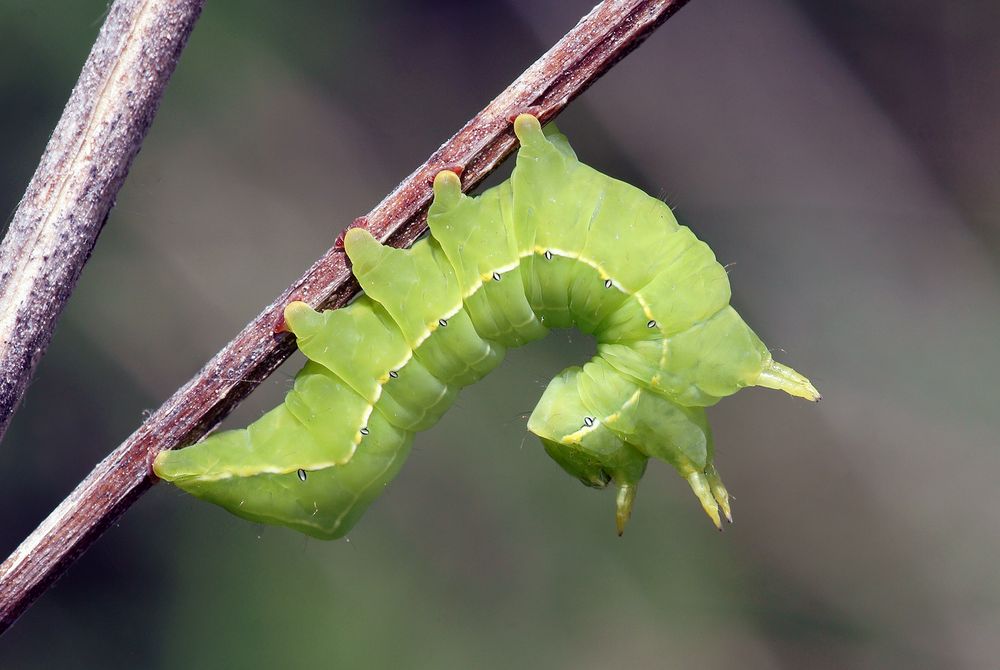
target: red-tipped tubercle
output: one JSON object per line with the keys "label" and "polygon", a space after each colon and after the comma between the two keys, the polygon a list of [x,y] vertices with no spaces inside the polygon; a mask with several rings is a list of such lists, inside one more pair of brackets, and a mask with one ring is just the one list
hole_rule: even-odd
{"label": "red-tipped tubercle", "polygon": [[362,216],[357,218],[339,234],[334,243],[334,248],[340,250],[344,250],[344,239],[348,231],[353,228],[362,228],[367,227],[368,219],[367,221],[367,216]]}
{"label": "red-tipped tubercle", "polygon": [[282,312],[274,326],[272,332],[276,335],[291,332],[287,324],[282,309]]}
{"label": "red-tipped tubercle", "polygon": [[451,172],[460,178],[465,170],[464,166],[458,165],[450,165],[442,168],[434,172],[428,178],[427,184],[433,184],[438,174],[445,171]]}
{"label": "red-tipped tubercle", "polygon": [[[284,314],[285,310],[283,308],[272,330],[275,335],[292,332],[287,323]],[[286,305],[302,300],[302,296],[293,295],[290,301]]]}
{"label": "red-tipped tubercle", "polygon": [[507,117],[508,122],[513,123],[519,115],[524,114],[528,114],[539,118],[543,110],[540,106],[529,106],[523,110],[512,114]]}

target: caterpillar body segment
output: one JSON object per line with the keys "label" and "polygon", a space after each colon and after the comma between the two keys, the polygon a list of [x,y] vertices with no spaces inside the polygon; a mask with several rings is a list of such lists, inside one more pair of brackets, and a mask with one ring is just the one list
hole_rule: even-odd
{"label": "caterpillar body segment", "polygon": [[[452,171],[441,171],[434,180],[434,206],[427,216],[432,237],[454,269],[465,307],[478,333],[485,339],[507,346],[519,346],[545,336],[548,331],[531,309],[523,289],[520,261],[513,231],[512,192],[509,180],[475,198],[462,194],[459,178]],[[468,221],[476,221],[476,225],[470,226]]]}
{"label": "caterpillar body segment", "polygon": [[222,432],[186,449],[158,454],[153,468],[158,476],[248,519],[287,526],[328,540],[343,536],[401,468],[416,433],[433,425],[453,403],[459,390],[486,375],[501,362],[507,348],[540,339],[552,327],[574,327],[596,336],[598,354],[587,364],[568,368],[550,383],[527,423],[549,454],[565,471],[590,487],[616,486],[616,525],[620,534],[631,513],[639,483],[650,458],[668,462],[687,481],[714,524],[732,518],[728,494],[715,468],[712,438],[704,408],[746,386],[761,385],[815,401],[820,396],[805,377],[774,361],[765,346],[730,306],[729,278],[708,247],[675,220],[666,204],[579,162],[565,138],[551,126],[543,130],[534,116],[520,115],[513,126],[522,146],[511,179],[475,198],[464,195],[457,174],[443,170],[434,180],[434,200],[427,217],[431,235],[406,251],[382,246],[363,227],[348,230],[343,243],[365,295],[343,309],[318,313],[300,301],[286,306],[284,321],[309,360],[283,403],[246,429]]}
{"label": "caterpillar body segment", "polygon": [[[372,418],[365,448],[357,452],[348,463],[334,467],[311,470],[302,469],[282,474],[265,473],[214,480],[197,477],[178,477],[172,481],[189,493],[225,508],[236,515],[254,522],[283,525],[320,539],[335,539],[343,536],[352,527],[398,472],[409,453],[413,440],[413,433],[393,427],[379,414]],[[168,481],[172,475],[172,463],[161,459],[154,466]],[[227,436],[241,431],[226,431],[210,438],[224,440]]]}

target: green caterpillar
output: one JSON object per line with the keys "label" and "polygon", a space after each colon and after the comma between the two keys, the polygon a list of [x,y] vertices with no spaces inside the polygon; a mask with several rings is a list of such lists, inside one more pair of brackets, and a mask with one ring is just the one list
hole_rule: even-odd
{"label": "green caterpillar", "polygon": [[459,390],[483,377],[502,361],[505,350],[543,337],[550,328],[575,327],[596,337],[598,354],[582,367],[569,367],[550,383],[527,423],[549,455],[566,471],[590,487],[618,486],[616,525],[620,535],[630,515],[637,488],[650,456],[668,462],[686,479],[712,521],[721,529],[720,512],[731,521],[729,496],[713,464],[713,443],[704,408],[746,386],[763,386],[811,400],[821,397],[806,378],[773,360],[767,348],[730,306],[729,278],[707,245],[677,223],[666,204],[579,162],[564,136],[525,113],[513,125],[521,146],[511,179],[477,197],[465,197],[453,171],[437,173],[428,221],[432,235],[404,251],[380,245],[365,229],[350,229],[343,241],[365,295],[343,309],[321,312],[294,301],[283,311],[286,322],[308,360],[283,403],[245,429],[222,432],[184,450],[162,452],[154,462],[155,474],[190,493],[254,521],[287,526],[321,539],[344,536],[401,468],[416,433],[434,425],[453,402]]}

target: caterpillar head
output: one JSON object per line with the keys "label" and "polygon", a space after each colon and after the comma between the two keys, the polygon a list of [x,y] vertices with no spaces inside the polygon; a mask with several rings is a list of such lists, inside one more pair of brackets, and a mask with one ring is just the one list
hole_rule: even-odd
{"label": "caterpillar head", "polygon": [[594,416],[582,402],[577,383],[582,368],[571,366],[551,381],[528,421],[528,430],[540,437],[547,453],[568,473],[590,487],[603,488],[613,481],[618,487],[616,523],[619,536],[623,533],[625,525],[631,514],[638,483],[645,471],[648,457],[639,452],[602,424],[599,417]]}
{"label": "caterpillar head", "polygon": [[570,367],[551,382],[528,422],[528,429],[540,437],[548,454],[565,470],[588,486],[602,488],[613,480],[619,487],[617,521],[620,535],[631,512],[638,481],[643,476],[648,458],[653,457],[671,464],[689,484],[709,518],[721,529],[721,515],[732,521],[728,494],[712,462],[712,437],[703,408],[680,407],[659,394],[639,385],[597,356],[582,368]]}

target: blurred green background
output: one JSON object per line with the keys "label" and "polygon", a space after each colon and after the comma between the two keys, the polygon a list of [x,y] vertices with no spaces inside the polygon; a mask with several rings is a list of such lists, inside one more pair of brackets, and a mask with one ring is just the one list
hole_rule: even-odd
{"label": "blurred green background", "polygon": [[[593,352],[588,338],[565,332],[511,354],[505,366],[470,390],[437,428],[421,436],[406,469],[345,542],[325,543],[242,521],[162,485],[145,496],[0,641],[0,668],[402,667],[407,668],[983,668],[1000,666],[1000,513],[997,506],[1000,295],[1000,6],[991,2],[695,0],[573,105],[559,121],[583,160],[666,199],[731,269],[735,304],[784,361],[810,376],[826,397],[818,407],[765,390],[748,390],[712,409],[720,469],[735,497],[736,524],[721,536],[707,521],[684,482],[662,465],[649,469],[627,534],[614,537],[613,493],[587,490],[562,473],[523,426],[550,376]],[[583,15],[593,2],[288,2],[209,0],[115,209],[0,452],[0,554],[10,552],[98,461],[333,242],[340,228],[367,210]],[[104,0],[0,0],[0,206],[12,214],[103,20]],[[269,379],[227,423],[241,426],[281,400],[301,357]]]}

